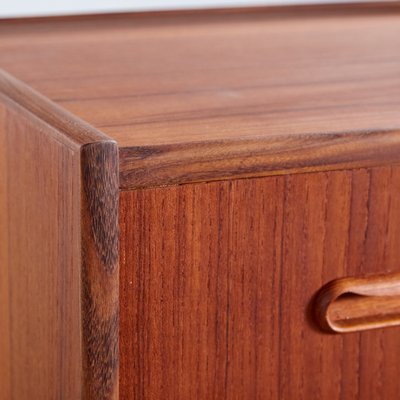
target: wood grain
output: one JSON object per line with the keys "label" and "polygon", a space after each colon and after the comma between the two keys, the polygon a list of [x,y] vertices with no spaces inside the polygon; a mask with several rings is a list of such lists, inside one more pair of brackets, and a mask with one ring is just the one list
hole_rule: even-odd
{"label": "wood grain", "polygon": [[399,328],[335,335],[326,334],[313,323],[311,306],[314,296],[323,284],[338,277],[399,272],[400,167],[376,168],[226,181],[120,192],[121,261],[120,298],[121,325],[120,338],[121,365],[120,398],[125,399],[211,399],[263,399],[396,400],[400,391],[398,360],[400,356]]}
{"label": "wood grain", "polygon": [[[199,399],[322,399],[395,400],[400,392],[399,371],[400,348],[398,328],[342,335],[323,334],[312,322],[312,301],[320,286],[338,277],[398,272],[400,223],[400,127],[399,123],[400,3],[363,5],[123,15],[0,22],[0,135],[0,225],[0,399]],[[118,252],[118,197],[122,211],[119,218],[121,246]]]}
{"label": "wood grain", "polygon": [[119,292],[118,227],[118,158],[117,147],[113,141],[88,144],[81,148],[81,175],[82,183],[81,204],[82,232],[81,241],[82,271],[81,282],[82,298],[83,390],[83,399],[118,399],[119,372],[119,349],[118,345],[119,329]]}
{"label": "wood grain", "polygon": [[261,176],[282,175],[320,171],[338,170],[388,164],[398,164],[400,160],[400,130],[389,130],[385,131],[360,131],[341,134],[331,132],[309,135],[297,135],[270,137],[267,141],[261,138],[252,140],[237,140],[206,142],[159,146],[146,146],[146,148],[120,149],[121,181],[121,189],[133,189],[166,185],[229,179],[245,178]]}
{"label": "wood grain", "polygon": [[76,155],[71,149],[65,148],[51,137],[51,130],[40,121],[35,121],[25,112],[2,102],[2,128],[0,133],[2,140],[1,156],[5,168],[1,170],[2,202],[2,226],[0,242],[3,242],[0,264],[2,279],[2,299],[6,299],[0,317],[0,325],[2,330],[1,367],[6,373],[0,375],[1,385],[0,396],[1,400],[40,398],[47,399],[60,397],[79,398],[82,378],[80,335],[79,272],[76,248],[79,242],[78,204],[75,197],[78,193],[77,178],[78,170],[75,165]]}
{"label": "wood grain", "polygon": [[5,73],[0,73],[0,139],[1,143],[0,202],[1,221],[0,228],[0,301],[0,352],[0,398],[5,400],[42,399],[118,399],[118,393],[118,207],[118,153],[114,142]]}
{"label": "wood grain", "polygon": [[0,22],[0,66],[118,142],[120,150],[120,185],[125,189],[181,183],[301,172],[368,167],[399,161],[400,52],[400,7],[398,2],[371,4],[229,10],[87,17]]}

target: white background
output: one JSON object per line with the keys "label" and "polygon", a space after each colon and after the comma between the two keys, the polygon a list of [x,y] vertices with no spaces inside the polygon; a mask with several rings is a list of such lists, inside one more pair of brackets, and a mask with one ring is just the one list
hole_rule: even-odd
{"label": "white background", "polygon": [[320,3],[343,2],[342,0],[254,0],[247,1],[243,0],[0,0],[0,18],[27,16],[73,14],[110,12],[131,11],[160,10],[189,8],[212,8],[242,6],[273,5],[286,4]]}

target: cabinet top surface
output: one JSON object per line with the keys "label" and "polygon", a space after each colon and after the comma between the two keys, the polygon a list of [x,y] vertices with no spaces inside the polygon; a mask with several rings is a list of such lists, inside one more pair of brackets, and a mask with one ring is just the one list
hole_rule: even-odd
{"label": "cabinet top surface", "polygon": [[301,137],[308,138],[342,134],[351,135],[397,130],[400,126],[400,7],[387,5],[383,6],[353,6],[263,9],[254,10],[145,14],[9,21],[0,22],[0,67],[117,141],[121,149],[245,140],[273,141],[278,137]]}

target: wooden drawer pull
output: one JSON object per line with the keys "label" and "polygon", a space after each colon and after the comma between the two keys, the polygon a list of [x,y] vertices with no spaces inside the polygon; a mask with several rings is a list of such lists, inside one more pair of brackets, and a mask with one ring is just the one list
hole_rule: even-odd
{"label": "wooden drawer pull", "polygon": [[400,325],[400,273],[360,278],[343,278],[334,280],[323,286],[316,296],[314,309],[318,325],[323,329],[332,332],[342,333],[360,331],[371,329]]}

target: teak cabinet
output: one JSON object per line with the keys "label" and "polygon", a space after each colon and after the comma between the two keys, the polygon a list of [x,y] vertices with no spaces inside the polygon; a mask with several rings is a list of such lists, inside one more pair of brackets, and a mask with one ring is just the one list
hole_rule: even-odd
{"label": "teak cabinet", "polygon": [[400,237],[400,9],[398,3],[203,11],[0,21],[0,296],[0,400],[49,399],[253,399],[394,400],[400,398]]}

